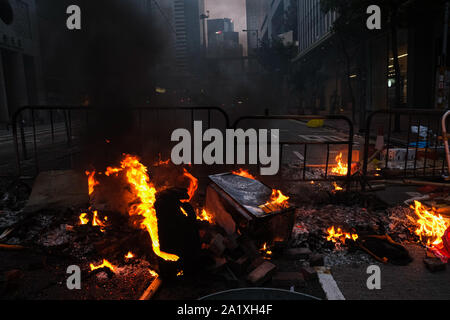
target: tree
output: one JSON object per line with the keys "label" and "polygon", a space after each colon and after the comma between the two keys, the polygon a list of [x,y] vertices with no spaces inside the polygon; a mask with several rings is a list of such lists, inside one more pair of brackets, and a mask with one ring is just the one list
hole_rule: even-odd
{"label": "tree", "polygon": [[372,35],[376,35],[383,31],[375,31],[367,29],[366,22],[368,17],[366,13],[367,9],[370,5],[376,5],[381,8],[382,16],[382,26],[388,27],[391,41],[391,49],[393,58],[396,77],[395,90],[395,99],[396,107],[400,107],[403,103],[400,67],[398,56],[397,30],[403,24],[405,20],[402,14],[401,7],[409,0],[321,0],[321,10],[324,12],[334,11],[339,15],[333,26],[334,31],[339,39],[341,44],[341,48],[346,61],[346,65],[348,78],[348,85],[352,96],[353,112],[351,112],[355,121],[355,99],[350,79],[350,60],[348,42],[358,43],[365,40]]}

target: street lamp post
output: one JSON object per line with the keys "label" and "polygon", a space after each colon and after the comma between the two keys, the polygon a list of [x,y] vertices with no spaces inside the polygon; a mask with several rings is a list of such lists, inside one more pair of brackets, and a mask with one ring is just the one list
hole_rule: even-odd
{"label": "street lamp post", "polygon": [[201,14],[200,17],[201,21],[202,19],[203,25],[203,45],[204,55],[206,58],[207,49],[207,45],[206,28],[206,20],[209,19],[210,11],[207,11],[206,14]]}

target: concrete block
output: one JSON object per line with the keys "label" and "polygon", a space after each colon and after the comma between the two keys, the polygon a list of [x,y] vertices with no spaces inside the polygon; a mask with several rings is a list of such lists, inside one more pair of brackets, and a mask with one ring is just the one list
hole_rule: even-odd
{"label": "concrete block", "polygon": [[261,285],[265,283],[270,280],[272,276],[275,272],[277,267],[273,264],[269,262],[266,261],[254,270],[248,275],[247,279],[252,285],[256,286]]}

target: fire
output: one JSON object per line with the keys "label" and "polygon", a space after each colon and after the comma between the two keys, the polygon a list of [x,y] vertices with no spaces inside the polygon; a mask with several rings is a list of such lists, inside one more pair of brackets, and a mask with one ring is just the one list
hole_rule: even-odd
{"label": "fire", "polygon": [[162,157],[160,152],[159,157],[158,163],[157,161],[153,166],[155,167],[162,166],[166,166],[170,164],[171,159],[169,159],[165,161],[162,160]]}
{"label": "fire", "polygon": [[82,225],[87,225],[89,222],[88,214],[86,213],[82,213],[79,218],[81,226]]}
{"label": "fire", "polygon": [[334,243],[344,243],[344,245],[347,239],[355,241],[360,237],[356,234],[354,234],[343,232],[341,228],[337,228],[337,231],[334,226],[327,230],[328,234],[327,239],[327,241],[331,241]]}
{"label": "fire", "polygon": [[105,222],[102,221],[98,216],[98,211],[94,211],[93,213],[93,217],[92,226],[106,227],[105,223],[108,219],[107,217],[103,218],[105,219]]}
{"label": "fire", "polygon": [[99,183],[95,178],[96,171],[95,170],[91,172],[87,171],[85,172],[86,176],[88,176],[89,194],[90,195],[92,195],[96,186],[100,184]]}
{"label": "fire", "polygon": [[250,179],[255,180],[257,179],[252,175],[249,173],[250,172],[241,168],[239,171],[235,171],[231,172],[235,175],[236,175]]}
{"label": "fire", "polygon": [[128,253],[125,257],[125,259],[133,259],[135,257],[133,253],[131,251],[129,252]]}
{"label": "fire", "polygon": [[204,221],[211,223],[213,222],[213,218],[204,208],[201,213],[197,215],[197,220]]}
{"label": "fire", "polygon": [[258,207],[263,210],[265,213],[269,213],[277,211],[281,209],[285,209],[289,207],[289,205],[288,201],[290,198],[284,195],[283,194],[280,190],[276,190],[274,189],[272,193],[270,201],[263,205],[262,205]]}
{"label": "fire", "polygon": [[332,169],[332,173],[338,175],[343,176],[347,175],[348,171],[348,167],[343,164],[343,156],[342,151],[335,159],[337,163],[337,166],[333,168]]}
{"label": "fire", "polygon": [[288,201],[290,199],[289,197],[284,195],[280,190],[276,190],[274,189],[272,193],[271,200],[265,205],[274,205],[278,207],[285,208],[286,208],[289,206]]}
{"label": "fire", "polygon": [[414,201],[415,205],[410,207],[415,210],[415,214],[419,217],[415,219],[411,217],[408,217],[410,220],[418,225],[418,227],[415,231],[415,234],[419,236],[421,241],[426,240],[427,246],[432,247],[436,247],[442,244],[442,239],[446,231],[450,227],[450,223],[443,218],[442,216],[437,214],[434,208],[429,210],[424,207],[419,201]]}
{"label": "fire", "polygon": [[273,252],[272,251],[268,249],[267,243],[264,243],[263,247],[261,248],[261,252],[262,250],[265,254],[270,256],[270,254],[271,256]]}
{"label": "fire", "polygon": [[117,176],[119,172],[120,172],[124,169],[118,168],[114,168],[108,167],[105,173],[105,175],[109,177],[109,176],[113,175],[113,174]]}
{"label": "fire", "polygon": [[190,184],[188,190],[189,199],[188,200],[184,200],[181,202],[190,202],[194,196],[198,188],[198,179],[197,179],[184,168],[184,176],[188,178],[190,180]]}
{"label": "fire", "polygon": [[187,218],[188,217],[188,213],[185,211],[183,207],[180,207],[181,212],[182,210],[183,216],[184,214]]}
{"label": "fire", "polygon": [[139,200],[139,201],[131,206],[129,213],[132,216],[141,216],[143,220],[140,226],[148,232],[151,238],[153,249],[156,255],[168,261],[178,261],[179,257],[172,254],[161,252],[160,248],[156,211],[154,207],[156,200],[156,195],[157,191],[153,184],[150,181],[147,168],[141,163],[137,157],[126,154],[124,159],[121,163],[121,168],[108,168],[106,173],[107,175],[124,171],[127,179],[134,191],[135,195]]}
{"label": "fire", "polygon": [[158,273],[153,270],[149,269],[149,271],[150,275],[154,277],[158,277],[160,275]]}
{"label": "fire", "polygon": [[98,266],[94,266],[93,264],[90,264],[91,271],[92,271],[103,268],[107,268],[111,270],[113,272],[115,272],[116,268],[117,267],[113,265],[108,261],[104,259],[102,264]]}
{"label": "fire", "polygon": [[333,185],[335,189],[334,191],[342,191],[343,189],[343,188],[339,186],[336,182],[333,182]]}

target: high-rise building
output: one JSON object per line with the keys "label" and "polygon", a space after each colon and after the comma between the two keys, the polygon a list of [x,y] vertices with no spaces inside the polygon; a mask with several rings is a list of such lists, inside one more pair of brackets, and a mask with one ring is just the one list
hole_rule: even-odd
{"label": "high-rise building", "polygon": [[175,51],[176,65],[179,72],[184,73],[188,72],[191,73],[196,70],[199,65],[202,53],[203,41],[203,31],[200,19],[200,15],[204,13],[204,0],[173,0],[173,24],[176,36],[175,37]]}
{"label": "high-rise building", "polygon": [[[260,28],[260,38],[263,43],[269,43],[273,39],[280,37],[280,36],[284,38],[286,34],[291,31],[297,31],[291,29],[295,28],[287,25],[287,15],[292,5],[297,5],[296,1],[302,1],[300,0],[262,0],[261,5],[262,15],[261,13],[262,20]],[[295,42],[298,39],[291,39]]]}
{"label": "high-rise building", "polygon": [[239,32],[234,32],[234,24],[233,20],[228,18],[222,19],[216,19],[208,20],[208,56],[216,58],[223,57],[241,57],[243,51],[239,41]]}
{"label": "high-rise building", "polygon": [[267,13],[267,0],[246,0],[247,27],[247,34],[248,50],[249,54],[258,47],[262,36],[261,29],[264,19]]}
{"label": "high-rise building", "polygon": [[212,19],[208,20],[207,24],[208,36],[208,47],[211,48],[217,47],[223,39],[223,34],[229,32],[234,32],[234,24],[233,20],[228,18],[222,19]]}
{"label": "high-rise building", "polygon": [[337,17],[336,12],[323,13],[320,6],[320,0],[298,0],[298,15],[299,49],[300,54],[308,50],[325,39],[332,34],[331,31],[333,24]]}

